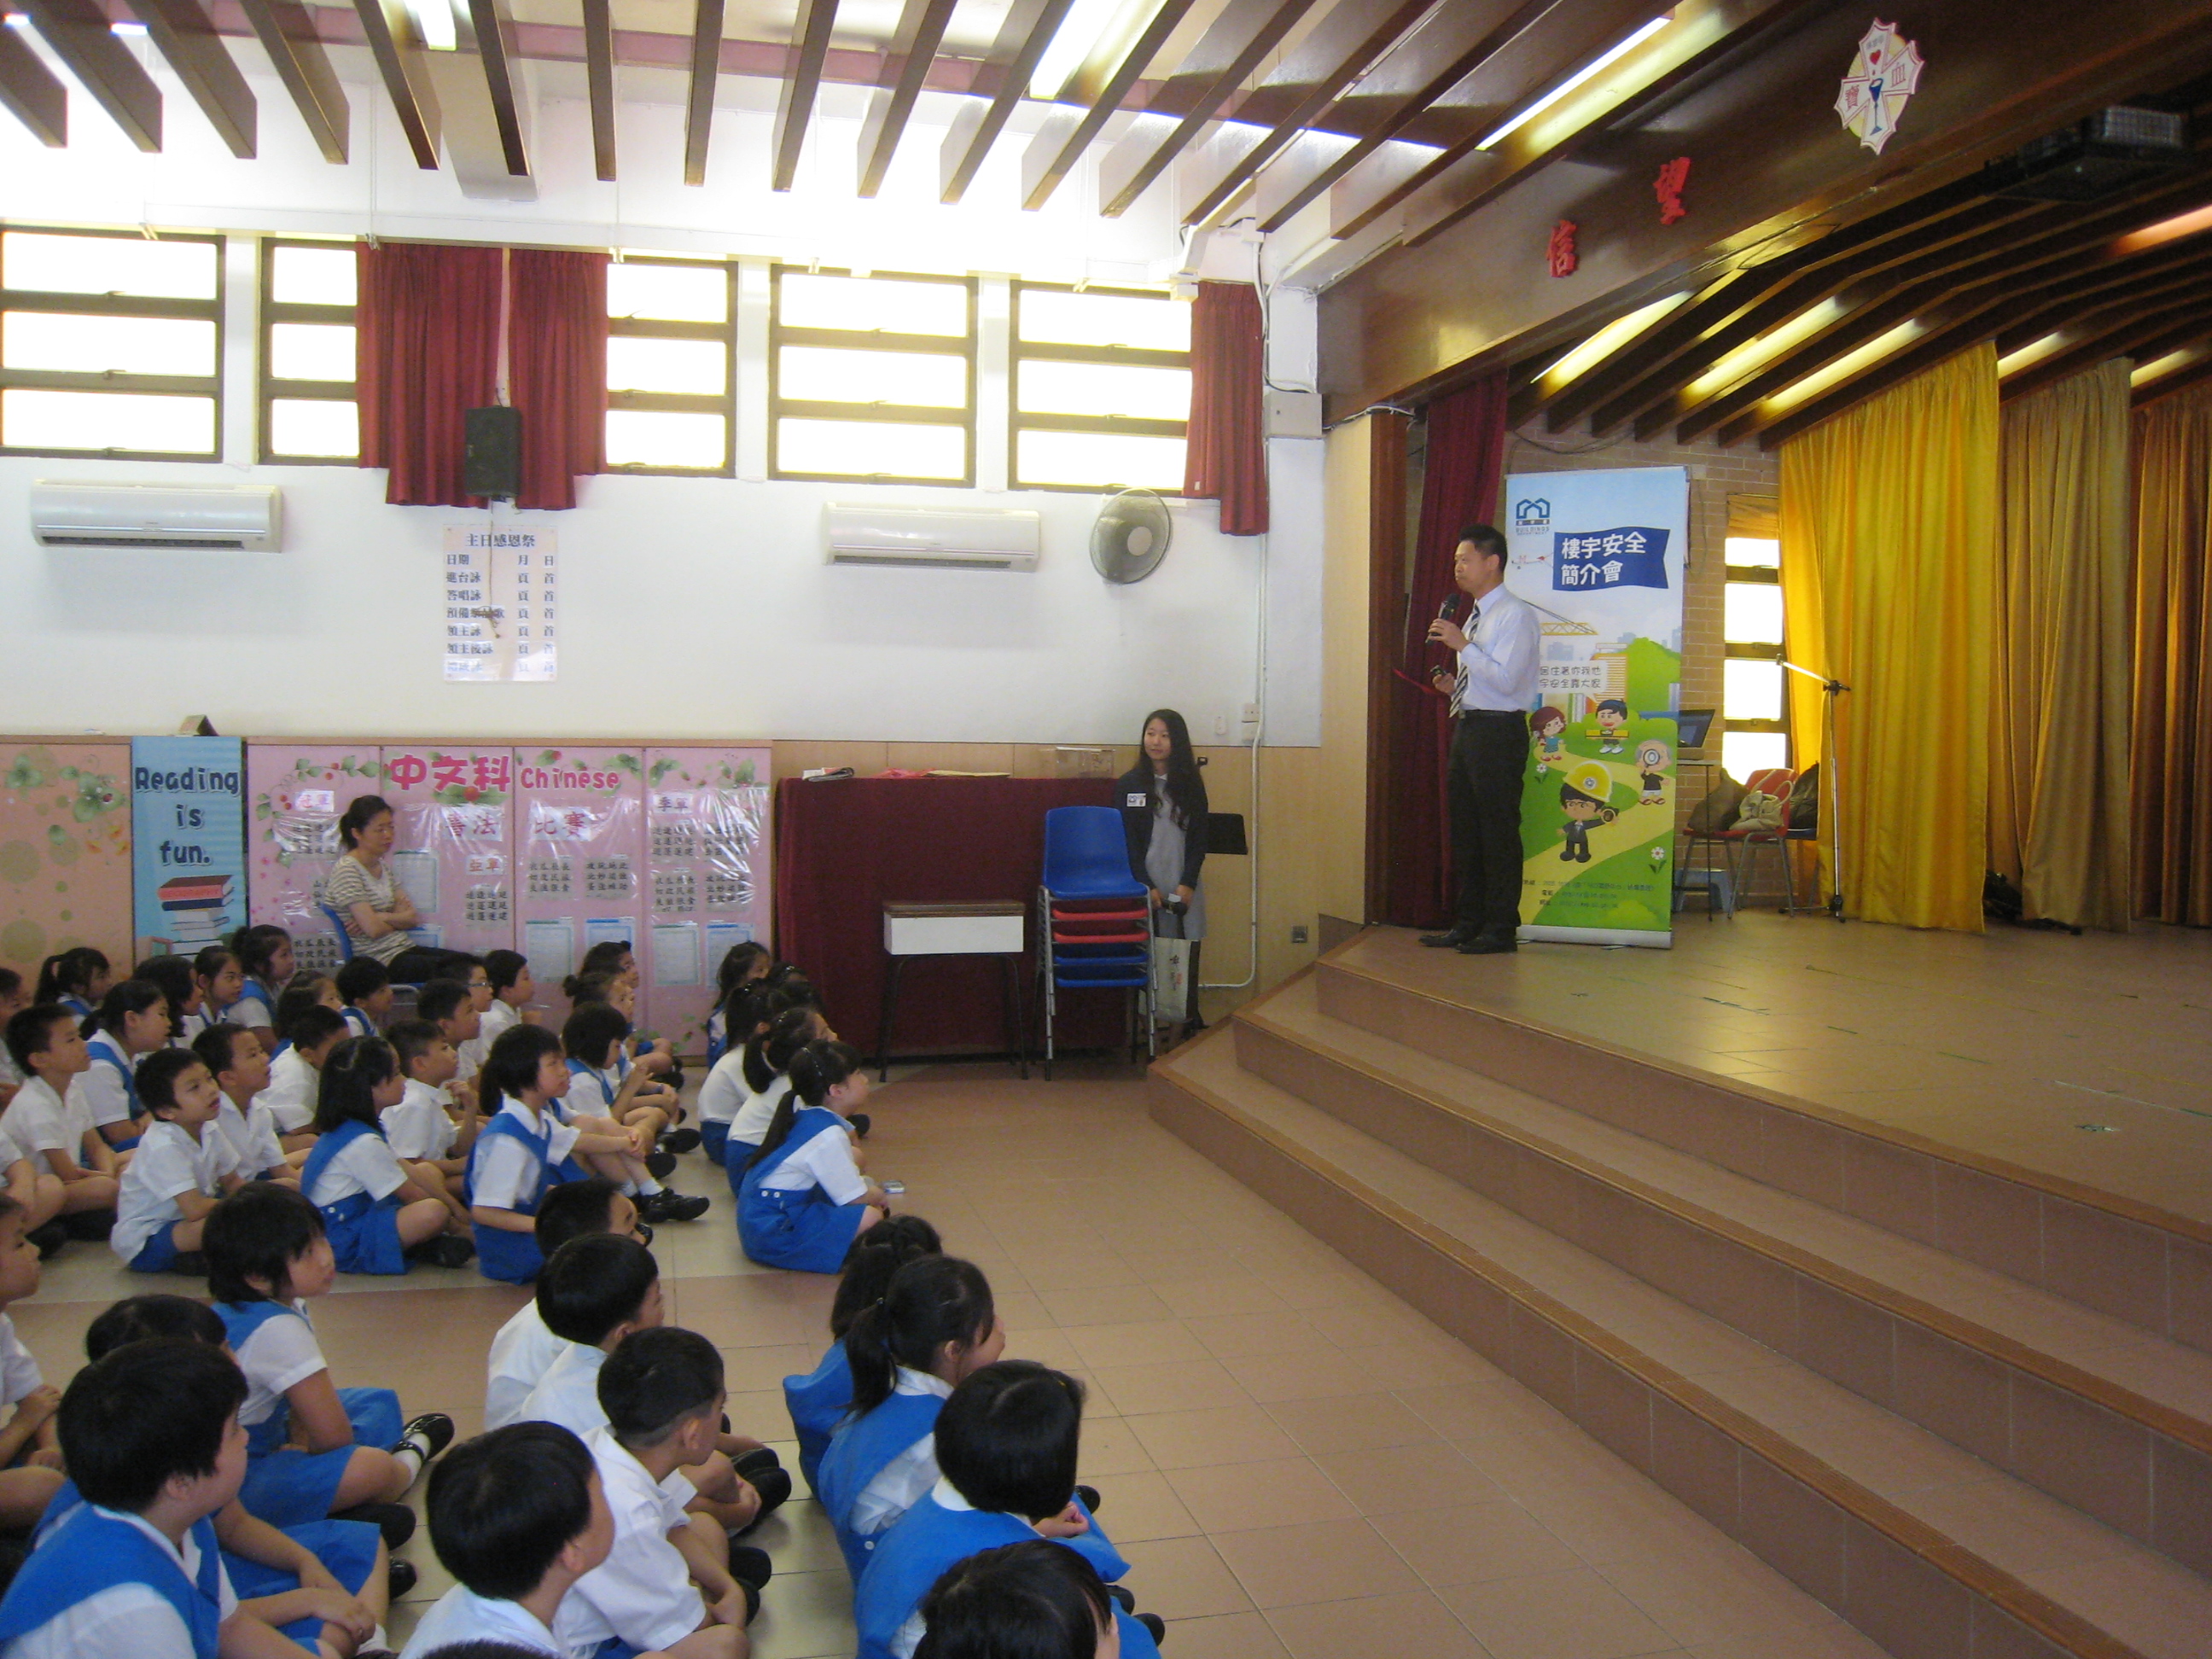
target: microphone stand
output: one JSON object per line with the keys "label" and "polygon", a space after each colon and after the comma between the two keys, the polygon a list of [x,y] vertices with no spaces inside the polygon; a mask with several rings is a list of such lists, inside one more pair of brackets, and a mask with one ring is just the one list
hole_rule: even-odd
{"label": "microphone stand", "polygon": [[1838,696],[1850,689],[1845,684],[1788,659],[1785,654],[1778,653],[1776,661],[1786,670],[1820,683],[1823,694],[1824,764],[1828,786],[1829,803],[1826,826],[1832,849],[1832,892],[1826,907],[1839,923],[1844,921],[1844,869],[1840,830],[1840,787],[1836,743],[1836,707]]}

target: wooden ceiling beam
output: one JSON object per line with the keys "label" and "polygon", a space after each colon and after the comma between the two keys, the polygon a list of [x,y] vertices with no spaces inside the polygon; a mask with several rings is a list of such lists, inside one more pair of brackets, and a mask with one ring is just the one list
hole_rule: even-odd
{"label": "wooden ceiling beam", "polygon": [[[531,173],[516,83],[514,22],[506,0],[468,0],[468,9],[506,168],[511,177],[529,177]],[[594,133],[596,149],[597,128],[595,110]]]}
{"label": "wooden ceiling beam", "polygon": [[2209,280],[2203,268],[2191,267],[2179,270],[2158,273],[2154,278],[2103,285],[2093,293],[2102,295],[2084,311],[2075,294],[2039,296],[2034,308],[2016,323],[2009,324],[1992,339],[2002,359],[2054,333],[2088,326],[2100,326],[2112,311],[2124,312],[2152,301],[2163,301],[2168,295],[2183,291],[2194,292]]}
{"label": "wooden ceiling beam", "polygon": [[[817,99],[837,11],[837,0],[799,0],[789,63],[781,87],[775,126],[771,185],[776,191],[788,191],[793,186],[805,135]],[[719,67],[722,0],[711,0],[715,16],[714,36],[715,64]],[[700,109],[699,68],[695,57],[692,101],[695,112]],[[712,88],[708,86],[704,102],[711,109]],[[699,161],[702,178],[704,161],[702,137]],[[699,0],[702,16],[710,0]],[[706,117],[698,117],[702,133]]]}
{"label": "wooden ceiling beam", "polygon": [[355,0],[355,9],[362,26],[365,40],[418,168],[437,170],[441,112],[422,55],[423,48],[401,0]]}
{"label": "wooden ceiling beam", "polygon": [[159,153],[162,142],[162,103],[161,92],[132,53],[112,32],[110,17],[92,0],[21,0],[38,32],[72,74],[142,152]]}
{"label": "wooden ceiling beam", "polygon": [[1073,0],[1014,0],[969,88],[975,95],[963,106],[939,149],[940,200],[949,204],[961,200],[1028,88],[1036,66],[1073,3]]}
{"label": "wooden ceiling beam", "polygon": [[131,9],[144,25],[155,46],[233,155],[239,159],[253,159],[257,152],[257,104],[253,94],[198,0],[131,0]]}
{"label": "wooden ceiling beam", "polygon": [[[714,95],[720,71],[725,0],[696,0],[687,72],[683,176],[686,186],[703,187],[711,141]],[[792,70],[787,58],[775,130],[780,142],[786,129],[787,112],[792,95]],[[772,160],[772,180],[781,169],[782,146],[778,142]],[[799,119],[801,131],[812,102],[811,87]],[[808,15],[808,0],[802,0],[798,21],[803,26]],[[777,189],[788,189],[788,179],[775,184]],[[798,145],[791,147],[794,167]]]}
{"label": "wooden ceiling beam", "polygon": [[40,143],[49,148],[64,148],[67,141],[67,94],[65,86],[47,70],[44,63],[12,28],[0,27],[0,101]]}
{"label": "wooden ceiling beam", "polygon": [[2212,352],[2203,360],[2135,390],[2130,397],[2133,408],[2142,409],[2169,395],[2188,390],[2212,378]]}
{"label": "wooden ceiling beam", "polygon": [[2150,362],[2212,328],[2212,315],[2201,293],[2123,315],[2107,315],[2100,323],[2084,331],[2084,337],[2063,350],[2024,369],[2002,384],[2007,399],[2031,394],[2114,356],[2130,356],[2139,362]]}
{"label": "wooden ceiling beam", "polygon": [[871,198],[878,193],[908,123],[954,10],[957,0],[907,0],[884,63],[884,77],[870,100],[860,137],[859,196]]}
{"label": "wooden ceiling beam", "polygon": [[[1030,211],[1042,208],[1110,118],[1194,4],[1194,0],[1162,0],[1139,37],[1116,64],[1103,67],[1090,88],[1088,106],[1071,120],[1060,114],[1049,118],[1024,154],[1022,206]],[[1090,82],[1094,66],[1088,65],[1079,78]]]}
{"label": "wooden ceiling beam", "polygon": [[1311,8],[1316,0],[1230,0],[1171,76],[1147,104],[1145,114],[1176,119],[1173,126],[1163,131],[1157,122],[1138,122],[1107,154],[1101,163],[1102,216],[1114,218],[1126,210],[1220,112],[1252,73]]}
{"label": "wooden ceiling beam", "polygon": [[296,0],[240,0],[240,8],[323,158],[332,164],[345,164],[349,150],[350,107],[307,8]]}
{"label": "wooden ceiling beam", "polygon": [[592,128],[596,179],[611,183],[617,179],[617,122],[614,68],[614,36],[611,0],[581,0],[587,97]]}

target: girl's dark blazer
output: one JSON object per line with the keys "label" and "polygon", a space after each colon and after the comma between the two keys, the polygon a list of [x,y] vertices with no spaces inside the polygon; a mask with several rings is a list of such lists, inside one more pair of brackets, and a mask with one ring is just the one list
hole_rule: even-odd
{"label": "girl's dark blazer", "polygon": [[[1151,794],[1153,776],[1150,763],[1142,762],[1116,780],[1114,799],[1121,814],[1133,878],[1149,885],[1145,866],[1154,822]],[[1201,775],[1197,783],[1198,802],[1192,823],[1186,826],[1185,854],[1179,884],[1195,889],[1205,857],[1207,836],[1207,798]],[[1130,798],[1141,795],[1146,799],[1141,805],[1129,805]]]}

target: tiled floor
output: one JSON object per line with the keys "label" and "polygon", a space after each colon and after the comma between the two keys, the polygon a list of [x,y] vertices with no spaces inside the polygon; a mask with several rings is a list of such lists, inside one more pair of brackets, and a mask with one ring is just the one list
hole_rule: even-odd
{"label": "tiled floor", "polygon": [[[1875,1646],[1147,1119],[1141,1083],[1127,1073],[1018,1085],[982,1067],[926,1072],[878,1092],[871,1164],[908,1184],[907,1204],[990,1273],[1014,1354],[1066,1366],[1091,1384],[1083,1476],[1103,1492],[1103,1522],[1133,1564],[1129,1583],[1141,1604],[1170,1620],[1170,1659],[1613,1659],[1656,1653],[1710,1659],[1879,1659]],[[669,1283],[671,1318],[708,1334],[726,1352],[734,1424],[771,1440],[788,1432],[778,1380],[819,1357],[830,1282],[753,1268],[737,1250],[725,1188],[695,1155],[678,1182],[722,1196],[707,1221],[664,1229],[655,1247]],[[520,1296],[463,1273],[421,1273],[399,1281],[349,1281],[316,1314],[339,1381],[396,1386],[409,1410],[449,1410],[466,1433],[479,1425],[484,1347]],[[797,1500],[758,1536],[779,1565],[755,1638],[760,1659],[823,1659],[852,1653],[848,1584],[817,1509]],[[77,1245],[50,1271],[39,1298],[15,1309],[18,1327],[55,1382],[71,1370],[82,1326],[125,1285],[106,1253]],[[407,1552],[423,1570],[416,1608],[446,1585],[423,1539]]]}

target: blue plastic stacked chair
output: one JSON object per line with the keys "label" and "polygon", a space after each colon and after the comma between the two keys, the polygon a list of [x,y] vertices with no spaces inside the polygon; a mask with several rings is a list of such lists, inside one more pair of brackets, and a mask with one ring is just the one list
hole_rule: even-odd
{"label": "blue plastic stacked chair", "polygon": [[1038,938],[1047,944],[1039,958],[1043,992],[1046,1078],[1051,1078],[1054,1050],[1056,1002],[1059,989],[1119,988],[1134,992],[1149,1054],[1153,1033],[1150,1004],[1152,920],[1146,886],[1132,878],[1121,814],[1112,807],[1070,806],[1047,812],[1043,872],[1038,902]]}

